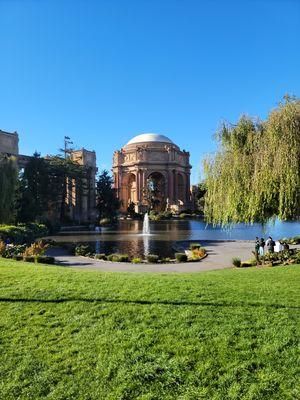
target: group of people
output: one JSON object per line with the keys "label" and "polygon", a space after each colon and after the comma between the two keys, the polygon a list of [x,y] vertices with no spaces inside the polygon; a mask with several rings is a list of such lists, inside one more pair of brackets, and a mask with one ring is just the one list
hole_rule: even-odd
{"label": "group of people", "polygon": [[255,251],[258,255],[263,256],[265,255],[265,247],[267,248],[267,252],[269,253],[280,252],[288,249],[289,247],[287,243],[281,243],[279,240],[275,242],[270,235],[265,242],[264,238],[260,238],[256,237],[255,244]]}

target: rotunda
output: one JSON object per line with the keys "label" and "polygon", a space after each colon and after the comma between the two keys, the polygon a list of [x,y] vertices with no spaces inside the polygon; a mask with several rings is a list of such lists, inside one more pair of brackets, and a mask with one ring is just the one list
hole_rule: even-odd
{"label": "rotunda", "polygon": [[186,150],[181,150],[173,141],[164,135],[152,133],[146,133],[133,137],[120,151],[115,151],[113,159],[113,167],[114,183],[118,197],[121,201],[121,211],[125,213],[132,202],[136,212],[144,212],[148,210],[150,199],[153,207],[158,211],[171,210],[176,212],[191,208],[190,181],[190,174],[191,166],[189,162],[189,154]]}

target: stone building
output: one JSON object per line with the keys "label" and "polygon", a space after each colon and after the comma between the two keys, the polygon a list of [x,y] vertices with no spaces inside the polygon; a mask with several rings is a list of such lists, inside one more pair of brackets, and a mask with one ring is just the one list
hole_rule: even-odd
{"label": "stone building", "polygon": [[121,211],[126,212],[129,204],[134,203],[136,212],[143,212],[147,209],[149,205],[145,194],[149,185],[153,180],[158,187],[157,200],[157,211],[168,210],[179,211],[191,208],[190,179],[190,174],[191,166],[189,160],[189,153],[181,149],[166,136],[152,133],[148,133],[139,135],[130,140],[121,150],[115,151],[113,159],[113,168],[114,182],[118,197],[122,202]]}
{"label": "stone building", "polygon": [[[90,151],[83,148],[79,150],[74,150],[69,152],[69,157],[84,168],[86,173],[86,178],[83,186],[81,185],[74,179],[67,178],[66,183],[66,204],[67,216],[70,222],[79,223],[93,223],[96,218],[96,186],[95,179],[97,171],[96,162],[96,155],[94,151]],[[30,159],[30,156],[19,154],[19,150],[18,146],[19,140],[18,132],[11,133],[0,130],[0,155],[15,156],[17,159],[18,165],[20,169],[24,168]],[[57,216],[49,215],[48,218],[57,218]]]}

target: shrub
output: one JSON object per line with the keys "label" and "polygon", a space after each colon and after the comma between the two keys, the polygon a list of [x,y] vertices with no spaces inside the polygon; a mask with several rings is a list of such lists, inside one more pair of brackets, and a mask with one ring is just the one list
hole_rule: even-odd
{"label": "shrub", "polygon": [[29,243],[38,238],[47,235],[49,232],[47,227],[43,224],[34,223],[26,224],[14,225],[0,225],[0,235],[4,240],[8,239],[12,242],[18,244]]}
{"label": "shrub", "polygon": [[146,256],[148,262],[151,263],[158,263],[159,257],[158,255],[150,254],[148,256],[147,254],[147,258]]}
{"label": "shrub", "polygon": [[13,258],[15,261],[19,261],[23,260],[23,256],[21,255],[14,255]]}
{"label": "shrub", "polygon": [[205,248],[200,247],[198,248],[197,248],[193,250],[192,251],[193,256],[191,257],[195,257],[200,259],[204,257],[206,253],[206,252]]}
{"label": "shrub", "polygon": [[133,264],[138,264],[142,263],[142,259],[140,258],[133,258],[132,261]]}
{"label": "shrub", "polygon": [[251,262],[242,262],[241,265],[242,268],[251,267],[252,266]]}
{"label": "shrub", "polygon": [[115,262],[128,262],[129,260],[129,256],[127,254],[123,254],[113,253],[115,254],[111,254],[107,256],[107,260]]}
{"label": "shrub", "polygon": [[126,254],[119,254],[119,260],[117,261],[122,262],[128,262],[129,260],[129,256]]}
{"label": "shrub", "polygon": [[55,258],[51,256],[40,255],[36,257],[36,259],[37,263],[52,264],[56,263],[55,262]]}
{"label": "shrub", "polygon": [[241,266],[241,259],[236,257],[235,256],[232,260],[233,267],[234,266],[238,268],[242,267]]}
{"label": "shrub", "polygon": [[187,262],[188,257],[187,256],[185,253],[175,253],[175,257],[178,262]]}
{"label": "shrub", "polygon": [[101,254],[95,254],[94,257],[95,259],[102,260],[107,260],[107,258],[105,254],[103,253],[99,253]]}
{"label": "shrub", "polygon": [[75,248],[75,255],[80,256],[87,256],[91,254],[92,252],[92,250],[90,246],[88,245],[77,245]]}
{"label": "shrub", "polygon": [[31,256],[27,255],[29,256],[24,256],[23,259],[25,262],[35,262],[35,257],[33,256]]}
{"label": "shrub", "polygon": [[5,252],[6,248],[6,244],[2,241],[0,241],[0,256],[2,256]]}
{"label": "shrub", "polygon": [[190,250],[193,251],[193,250],[201,248],[201,244],[199,243],[191,243],[190,246]]}
{"label": "shrub", "polygon": [[41,241],[37,241],[39,242],[34,243],[25,249],[24,253],[24,256],[31,256],[44,255],[46,250],[49,246],[43,242]]}
{"label": "shrub", "polygon": [[111,220],[108,218],[102,218],[100,221],[100,226],[107,226],[111,224]]}
{"label": "shrub", "polygon": [[171,262],[171,258],[167,257],[166,258],[162,258],[161,262],[162,260],[162,263],[170,263]]}

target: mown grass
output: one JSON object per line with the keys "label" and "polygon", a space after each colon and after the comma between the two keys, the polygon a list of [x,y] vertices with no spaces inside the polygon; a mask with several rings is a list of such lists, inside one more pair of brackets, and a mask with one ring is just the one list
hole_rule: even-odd
{"label": "mown grass", "polygon": [[81,399],[131,399],[204,399],[208,400],[241,399],[300,399],[300,380],[299,347],[300,325],[300,266],[227,270],[188,275],[176,274],[128,274],[104,273],[30,264],[10,261],[0,261],[0,399],[18,399]]}

